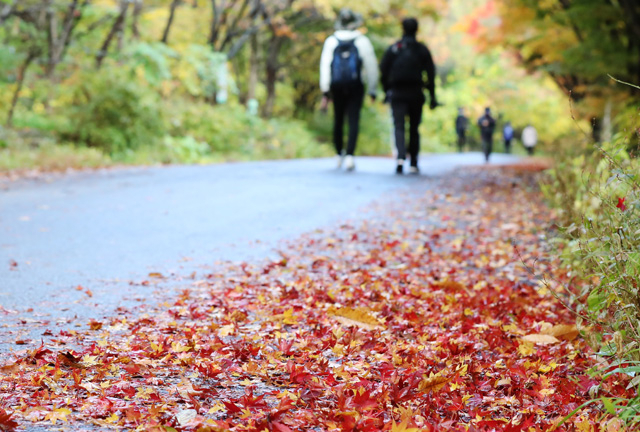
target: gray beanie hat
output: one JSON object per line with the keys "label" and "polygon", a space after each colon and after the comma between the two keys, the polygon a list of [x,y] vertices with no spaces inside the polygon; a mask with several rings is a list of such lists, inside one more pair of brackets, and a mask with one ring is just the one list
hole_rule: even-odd
{"label": "gray beanie hat", "polygon": [[363,25],[363,20],[361,15],[347,8],[343,8],[339,13],[335,25],[335,30],[355,30]]}

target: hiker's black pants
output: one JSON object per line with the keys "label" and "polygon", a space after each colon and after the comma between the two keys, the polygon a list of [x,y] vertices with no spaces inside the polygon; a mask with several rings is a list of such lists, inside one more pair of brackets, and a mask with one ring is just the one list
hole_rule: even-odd
{"label": "hiker's black pants", "polygon": [[459,131],[457,132],[458,140],[458,149],[460,153],[462,153],[465,145],[466,143],[466,133],[463,131]]}
{"label": "hiker's black pants", "polygon": [[482,149],[485,157],[485,161],[489,162],[489,158],[492,152],[493,144],[493,137],[492,135],[488,135],[482,134]]}
{"label": "hiker's black pants", "polygon": [[360,112],[362,108],[364,96],[364,85],[362,83],[339,88],[333,87],[331,92],[333,101],[334,111],[334,125],[333,138],[336,151],[338,155],[342,154],[344,143],[344,124],[345,116],[348,120],[348,135],[346,153],[348,155],[354,155],[359,131]]}
{"label": "hiker's black pants", "polygon": [[417,160],[420,149],[420,144],[419,127],[422,117],[422,113],[424,98],[412,100],[392,100],[391,105],[393,118],[395,143],[397,150],[397,158],[404,160],[406,159],[407,150],[405,144],[405,119],[409,117],[409,143],[408,150],[411,160],[411,165],[417,166]]}
{"label": "hiker's black pants", "polygon": [[505,139],[504,142],[505,149],[505,153],[510,154],[511,152],[511,139]]}

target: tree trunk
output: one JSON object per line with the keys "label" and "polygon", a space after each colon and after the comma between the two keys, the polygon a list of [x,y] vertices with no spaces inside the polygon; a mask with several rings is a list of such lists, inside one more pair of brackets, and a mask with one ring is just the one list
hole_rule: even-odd
{"label": "tree trunk", "polygon": [[250,47],[249,70],[249,75],[247,96],[247,100],[256,99],[256,92],[258,80],[258,67],[259,69],[258,60],[258,44],[257,35],[253,34],[250,40]]}
{"label": "tree trunk", "polygon": [[211,47],[214,48],[218,37],[220,22],[220,10],[217,4],[217,0],[211,0],[212,10],[212,15],[213,13],[212,20],[210,30],[210,35],[208,39],[208,42]]}
{"label": "tree trunk", "polygon": [[128,10],[129,0],[121,0],[120,5],[120,12],[116,19],[103,43],[100,50],[96,56],[96,68],[99,69],[101,68],[103,60],[107,55],[110,45],[114,37],[122,28],[124,24]]}
{"label": "tree trunk", "polygon": [[139,24],[139,20],[143,10],[144,6],[144,0],[134,0],[134,4],[133,9],[131,26],[132,34],[133,39],[140,39]]}
{"label": "tree trunk", "polygon": [[9,112],[7,117],[6,124],[7,127],[11,127],[12,125],[14,113],[19,97],[21,91],[25,80],[27,70],[31,64],[37,56],[34,52],[30,52],[25,60],[21,66],[18,75],[18,80],[16,89],[13,96]]}
{"label": "tree trunk", "polygon": [[263,114],[266,117],[270,117],[273,113],[273,109],[275,104],[277,75],[280,68],[280,64],[278,61],[280,50],[285,38],[277,36],[274,34],[270,43],[266,60],[265,68],[266,74],[266,80],[265,84],[267,92],[267,95],[264,107]]}
{"label": "tree trunk", "polygon": [[173,0],[170,6],[170,12],[169,17],[162,36],[161,41],[162,43],[167,44],[168,42],[169,33],[175,16],[175,12],[181,0]]}
{"label": "tree trunk", "polygon": [[49,59],[45,74],[50,78],[56,67],[63,59],[66,49],[70,42],[73,31],[80,18],[85,7],[89,2],[89,0],[85,0],[78,10],[78,0],[73,0],[68,9],[63,22],[62,28],[62,32],[58,38],[54,28],[58,26],[55,22],[55,15],[49,17]]}

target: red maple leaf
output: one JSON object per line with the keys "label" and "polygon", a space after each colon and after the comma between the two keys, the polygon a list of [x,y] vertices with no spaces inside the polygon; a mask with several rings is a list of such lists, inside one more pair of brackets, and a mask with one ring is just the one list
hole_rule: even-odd
{"label": "red maple leaf", "polygon": [[623,198],[618,198],[618,204],[615,206],[618,208],[622,211],[625,211],[627,207],[626,206],[624,203],[626,198],[627,197],[621,197]]}
{"label": "red maple leaf", "polygon": [[14,420],[12,418],[13,413],[9,414],[4,409],[0,409],[0,430],[5,432],[9,432],[13,431],[18,427],[18,423]]}

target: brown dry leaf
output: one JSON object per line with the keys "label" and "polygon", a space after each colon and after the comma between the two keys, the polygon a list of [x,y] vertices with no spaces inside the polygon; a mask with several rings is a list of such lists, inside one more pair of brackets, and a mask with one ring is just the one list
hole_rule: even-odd
{"label": "brown dry leaf", "polygon": [[549,335],[554,337],[560,340],[572,341],[578,336],[579,332],[575,324],[571,325],[567,324],[560,324],[552,327],[541,332],[541,334],[545,335]]}
{"label": "brown dry leaf", "polygon": [[446,291],[461,291],[465,289],[464,285],[463,285],[459,282],[450,280],[446,280],[437,282],[433,284],[433,285],[442,289]]}
{"label": "brown dry leaf", "polygon": [[555,337],[550,335],[542,334],[531,334],[523,337],[522,336],[522,340],[536,344],[540,344],[543,345],[557,343],[561,341]]}
{"label": "brown dry leaf", "polygon": [[101,329],[103,325],[103,323],[92,319],[92,320],[89,321],[89,325],[90,329],[96,331]]}
{"label": "brown dry leaf", "polygon": [[419,390],[423,392],[430,392],[428,391],[437,392],[451,379],[445,376],[444,376],[439,372],[435,374],[432,371],[429,376],[425,376],[423,380],[419,386]]}
{"label": "brown dry leaf", "polygon": [[62,364],[70,367],[77,368],[85,368],[81,363],[81,359],[75,356],[69,352],[59,352],[57,355],[57,360]]}
{"label": "brown dry leaf", "polygon": [[20,365],[18,362],[14,362],[14,363],[0,367],[0,372],[4,373],[5,374],[11,374],[20,370]]}
{"label": "brown dry leaf", "polygon": [[347,307],[339,308],[332,307],[328,310],[328,314],[344,325],[349,326],[356,326],[367,330],[382,329],[383,327],[377,319],[369,313],[369,309],[361,308],[356,309]]}

